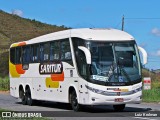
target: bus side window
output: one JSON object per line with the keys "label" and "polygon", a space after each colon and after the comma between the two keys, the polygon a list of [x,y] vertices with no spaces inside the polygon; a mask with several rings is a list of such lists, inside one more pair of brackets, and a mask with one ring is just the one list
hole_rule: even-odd
{"label": "bus side window", "polygon": [[44,45],[42,44],[40,44],[40,61],[42,62],[44,59]]}
{"label": "bus side window", "polygon": [[16,50],[16,62],[14,63],[18,64],[21,64],[22,60],[21,51],[21,47],[17,47]]}
{"label": "bus side window", "polygon": [[22,48],[22,63],[29,63],[30,61],[30,53],[29,49],[30,51],[29,46],[25,46],[23,47]]}
{"label": "bus side window", "polygon": [[49,43],[45,43],[44,46],[44,61],[48,61],[49,59],[49,51],[50,53],[49,48],[50,48]]}
{"label": "bus side window", "polygon": [[66,40],[61,41],[61,60],[71,60],[72,59],[71,54],[70,46],[69,39],[64,39]]}
{"label": "bus side window", "polygon": [[87,68],[88,70],[86,60],[84,52],[79,49],[78,50],[78,46],[84,46],[84,41],[83,40],[79,38],[74,38],[73,36],[72,40],[75,53],[77,66],[79,74],[84,78],[87,79],[88,75],[87,72],[88,74],[87,70],[88,72]]}
{"label": "bus side window", "polygon": [[30,48],[30,59],[31,63],[34,62],[33,51],[34,53],[33,49],[34,51],[34,47],[33,44]]}
{"label": "bus side window", "polygon": [[54,59],[54,44],[55,43],[51,42],[50,47],[50,61],[53,61]]}
{"label": "bus side window", "polygon": [[55,60],[59,60],[59,50],[60,52],[59,46],[59,42],[57,41],[53,41],[52,43],[51,41],[50,48],[50,59],[51,61]]}
{"label": "bus side window", "polygon": [[14,65],[15,63],[15,51],[16,49],[15,48],[11,48],[10,51],[10,60]]}
{"label": "bus side window", "polygon": [[50,48],[49,43],[42,43],[40,46],[40,60],[41,62],[46,61],[50,60],[49,59],[49,51],[50,53],[49,48]]}
{"label": "bus side window", "polygon": [[39,60],[39,44],[37,45],[35,45],[34,49],[34,53],[35,61],[38,62]]}
{"label": "bus side window", "polygon": [[31,61],[34,62],[38,62],[39,58],[39,45],[37,43],[36,45],[32,45],[31,48]]}
{"label": "bus side window", "polygon": [[80,75],[82,75],[85,79],[87,75],[87,71],[86,67],[87,69],[86,58],[84,52],[80,51],[82,50],[77,50],[76,52],[76,56],[80,59],[77,60],[78,64],[77,67],[78,65]]}

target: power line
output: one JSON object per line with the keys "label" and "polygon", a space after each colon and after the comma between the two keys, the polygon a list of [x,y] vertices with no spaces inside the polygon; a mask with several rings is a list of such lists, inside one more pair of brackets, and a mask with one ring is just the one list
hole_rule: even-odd
{"label": "power line", "polygon": [[150,61],[149,59],[148,62],[159,62],[160,64],[160,61],[152,60]]}
{"label": "power line", "polygon": [[120,20],[117,25],[116,24],[114,28],[118,28],[121,24],[122,20]]}
{"label": "power line", "polygon": [[124,18],[127,19],[140,19],[153,20],[159,20],[160,18],[159,17],[155,18],[151,18],[147,17],[149,18]]}

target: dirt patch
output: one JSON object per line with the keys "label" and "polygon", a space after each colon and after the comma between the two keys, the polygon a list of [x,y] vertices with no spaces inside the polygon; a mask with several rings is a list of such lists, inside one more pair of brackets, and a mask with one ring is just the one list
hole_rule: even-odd
{"label": "dirt patch", "polygon": [[0,94],[9,94],[11,92],[9,91],[0,91]]}

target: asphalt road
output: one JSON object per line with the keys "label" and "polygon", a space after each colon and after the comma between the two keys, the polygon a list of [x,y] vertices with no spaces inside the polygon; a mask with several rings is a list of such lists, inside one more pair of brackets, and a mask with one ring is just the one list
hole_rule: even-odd
{"label": "asphalt road", "polygon": [[[112,107],[113,106],[101,106],[85,107],[84,111],[80,112],[76,112],[72,111],[72,110],[68,104],[64,104],[52,102],[40,102],[34,105],[35,106],[22,105],[20,101],[19,103],[19,100],[13,97],[8,94],[2,94],[1,92],[0,97],[0,107],[1,109],[5,109],[13,111],[17,111],[23,113],[29,112],[33,113],[37,112],[42,114],[42,116],[48,116],[48,114],[50,118],[56,120],[145,120],[160,120],[160,104],[149,103],[133,104],[127,104],[125,110],[122,112],[115,112]],[[156,115],[159,117],[151,117],[151,115]],[[149,117],[147,116],[148,114],[149,116]]]}

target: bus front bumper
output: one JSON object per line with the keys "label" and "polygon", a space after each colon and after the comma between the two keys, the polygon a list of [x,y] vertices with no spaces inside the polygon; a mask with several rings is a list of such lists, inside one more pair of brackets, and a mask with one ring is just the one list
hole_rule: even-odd
{"label": "bus front bumper", "polygon": [[90,96],[89,99],[89,104],[92,105],[113,105],[124,104],[133,103],[137,104],[141,102],[142,100],[142,92],[140,91],[136,93],[131,95],[121,96],[109,96],[99,95],[95,93],[92,93],[88,96]]}

